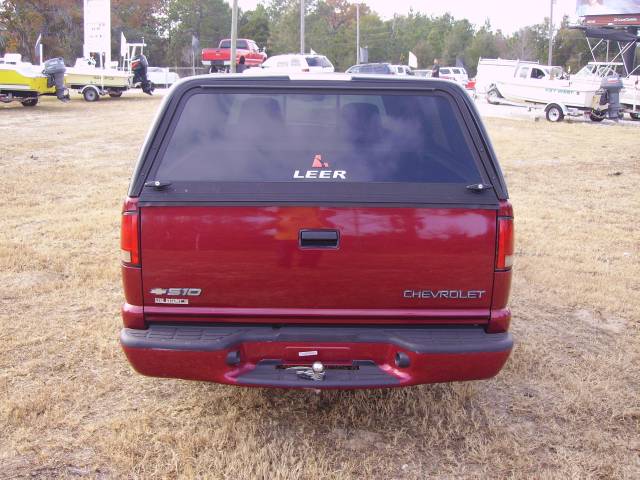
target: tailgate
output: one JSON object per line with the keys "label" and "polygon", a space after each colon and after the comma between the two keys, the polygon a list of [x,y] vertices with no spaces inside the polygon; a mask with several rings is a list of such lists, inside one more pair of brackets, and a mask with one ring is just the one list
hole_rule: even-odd
{"label": "tailgate", "polygon": [[[494,267],[496,211],[480,209],[378,208],[151,206],[141,210],[141,239],[145,312],[150,313],[246,316],[356,316],[385,317],[406,316],[447,317],[450,309],[467,311],[449,312],[457,315],[477,317],[488,316]],[[337,245],[324,245],[322,241],[301,245],[303,232],[337,232]]]}
{"label": "tailgate", "polygon": [[202,49],[202,60],[228,60],[230,57],[230,50],[226,49]]}

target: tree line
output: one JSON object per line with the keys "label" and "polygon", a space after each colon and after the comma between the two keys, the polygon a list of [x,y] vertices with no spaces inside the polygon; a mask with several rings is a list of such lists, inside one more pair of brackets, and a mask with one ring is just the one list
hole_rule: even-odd
{"label": "tree line", "polygon": [[[432,16],[413,11],[384,20],[365,4],[360,9],[361,46],[368,47],[369,62],[382,61],[406,64],[410,50],[417,56],[420,68],[430,68],[435,57],[443,65],[464,65],[473,76],[480,57],[547,61],[549,29],[548,22],[525,27],[511,34],[493,29],[488,20],[482,25],[474,25],[465,19],[457,19],[450,15]],[[145,41],[148,45],[146,52],[151,65],[176,67],[192,65],[192,38],[196,37],[202,47],[216,47],[220,39],[230,37],[231,7],[224,0],[112,0],[112,51],[119,52],[120,31],[131,41]],[[19,52],[26,59],[34,60],[34,45],[38,36],[42,33],[46,57],[63,56],[69,65],[82,55],[83,31],[83,0],[4,0],[0,5],[0,52]],[[305,42],[307,47],[330,58],[338,70],[343,70],[355,63],[356,6],[348,0],[306,0],[305,5]],[[253,10],[241,11],[239,17],[239,36],[253,39],[271,55],[299,51],[300,14],[301,2],[297,0],[266,0]],[[566,17],[554,37],[554,64],[569,67],[574,71],[591,59],[583,33],[569,28]]]}

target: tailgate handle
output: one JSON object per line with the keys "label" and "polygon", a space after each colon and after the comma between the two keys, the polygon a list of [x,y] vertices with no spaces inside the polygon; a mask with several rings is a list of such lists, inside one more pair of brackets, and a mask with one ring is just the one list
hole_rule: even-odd
{"label": "tailgate handle", "polygon": [[338,230],[306,230],[304,229],[299,231],[299,244],[301,248],[338,248],[340,236]]}

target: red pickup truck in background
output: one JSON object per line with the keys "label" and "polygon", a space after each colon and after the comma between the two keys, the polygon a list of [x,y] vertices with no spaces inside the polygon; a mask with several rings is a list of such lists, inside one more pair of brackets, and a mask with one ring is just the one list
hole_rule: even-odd
{"label": "red pickup truck in background", "polygon": [[[231,39],[222,39],[217,48],[206,48],[202,50],[202,64],[210,67],[210,73],[214,73],[220,71],[228,71],[230,64]],[[249,67],[254,67],[259,66],[267,59],[267,54],[261,51],[255,41],[248,39],[237,39],[236,64],[240,63],[241,58],[244,58],[245,64]]]}

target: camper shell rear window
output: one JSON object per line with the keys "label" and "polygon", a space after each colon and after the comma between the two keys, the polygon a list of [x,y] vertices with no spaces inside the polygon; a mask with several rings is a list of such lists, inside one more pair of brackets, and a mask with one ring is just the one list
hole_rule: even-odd
{"label": "camper shell rear window", "polygon": [[[236,192],[228,198],[259,196],[290,201],[294,197],[303,201],[306,194],[326,193],[327,198],[366,201],[375,198],[397,202],[408,201],[433,201],[437,196],[443,204],[469,200],[467,185],[489,182],[475,145],[457,105],[449,95],[443,92],[391,93],[317,91],[311,92],[253,91],[221,91],[197,89],[182,98],[147,178],[173,185],[169,192],[178,195]],[[495,193],[482,197],[496,203]]]}

